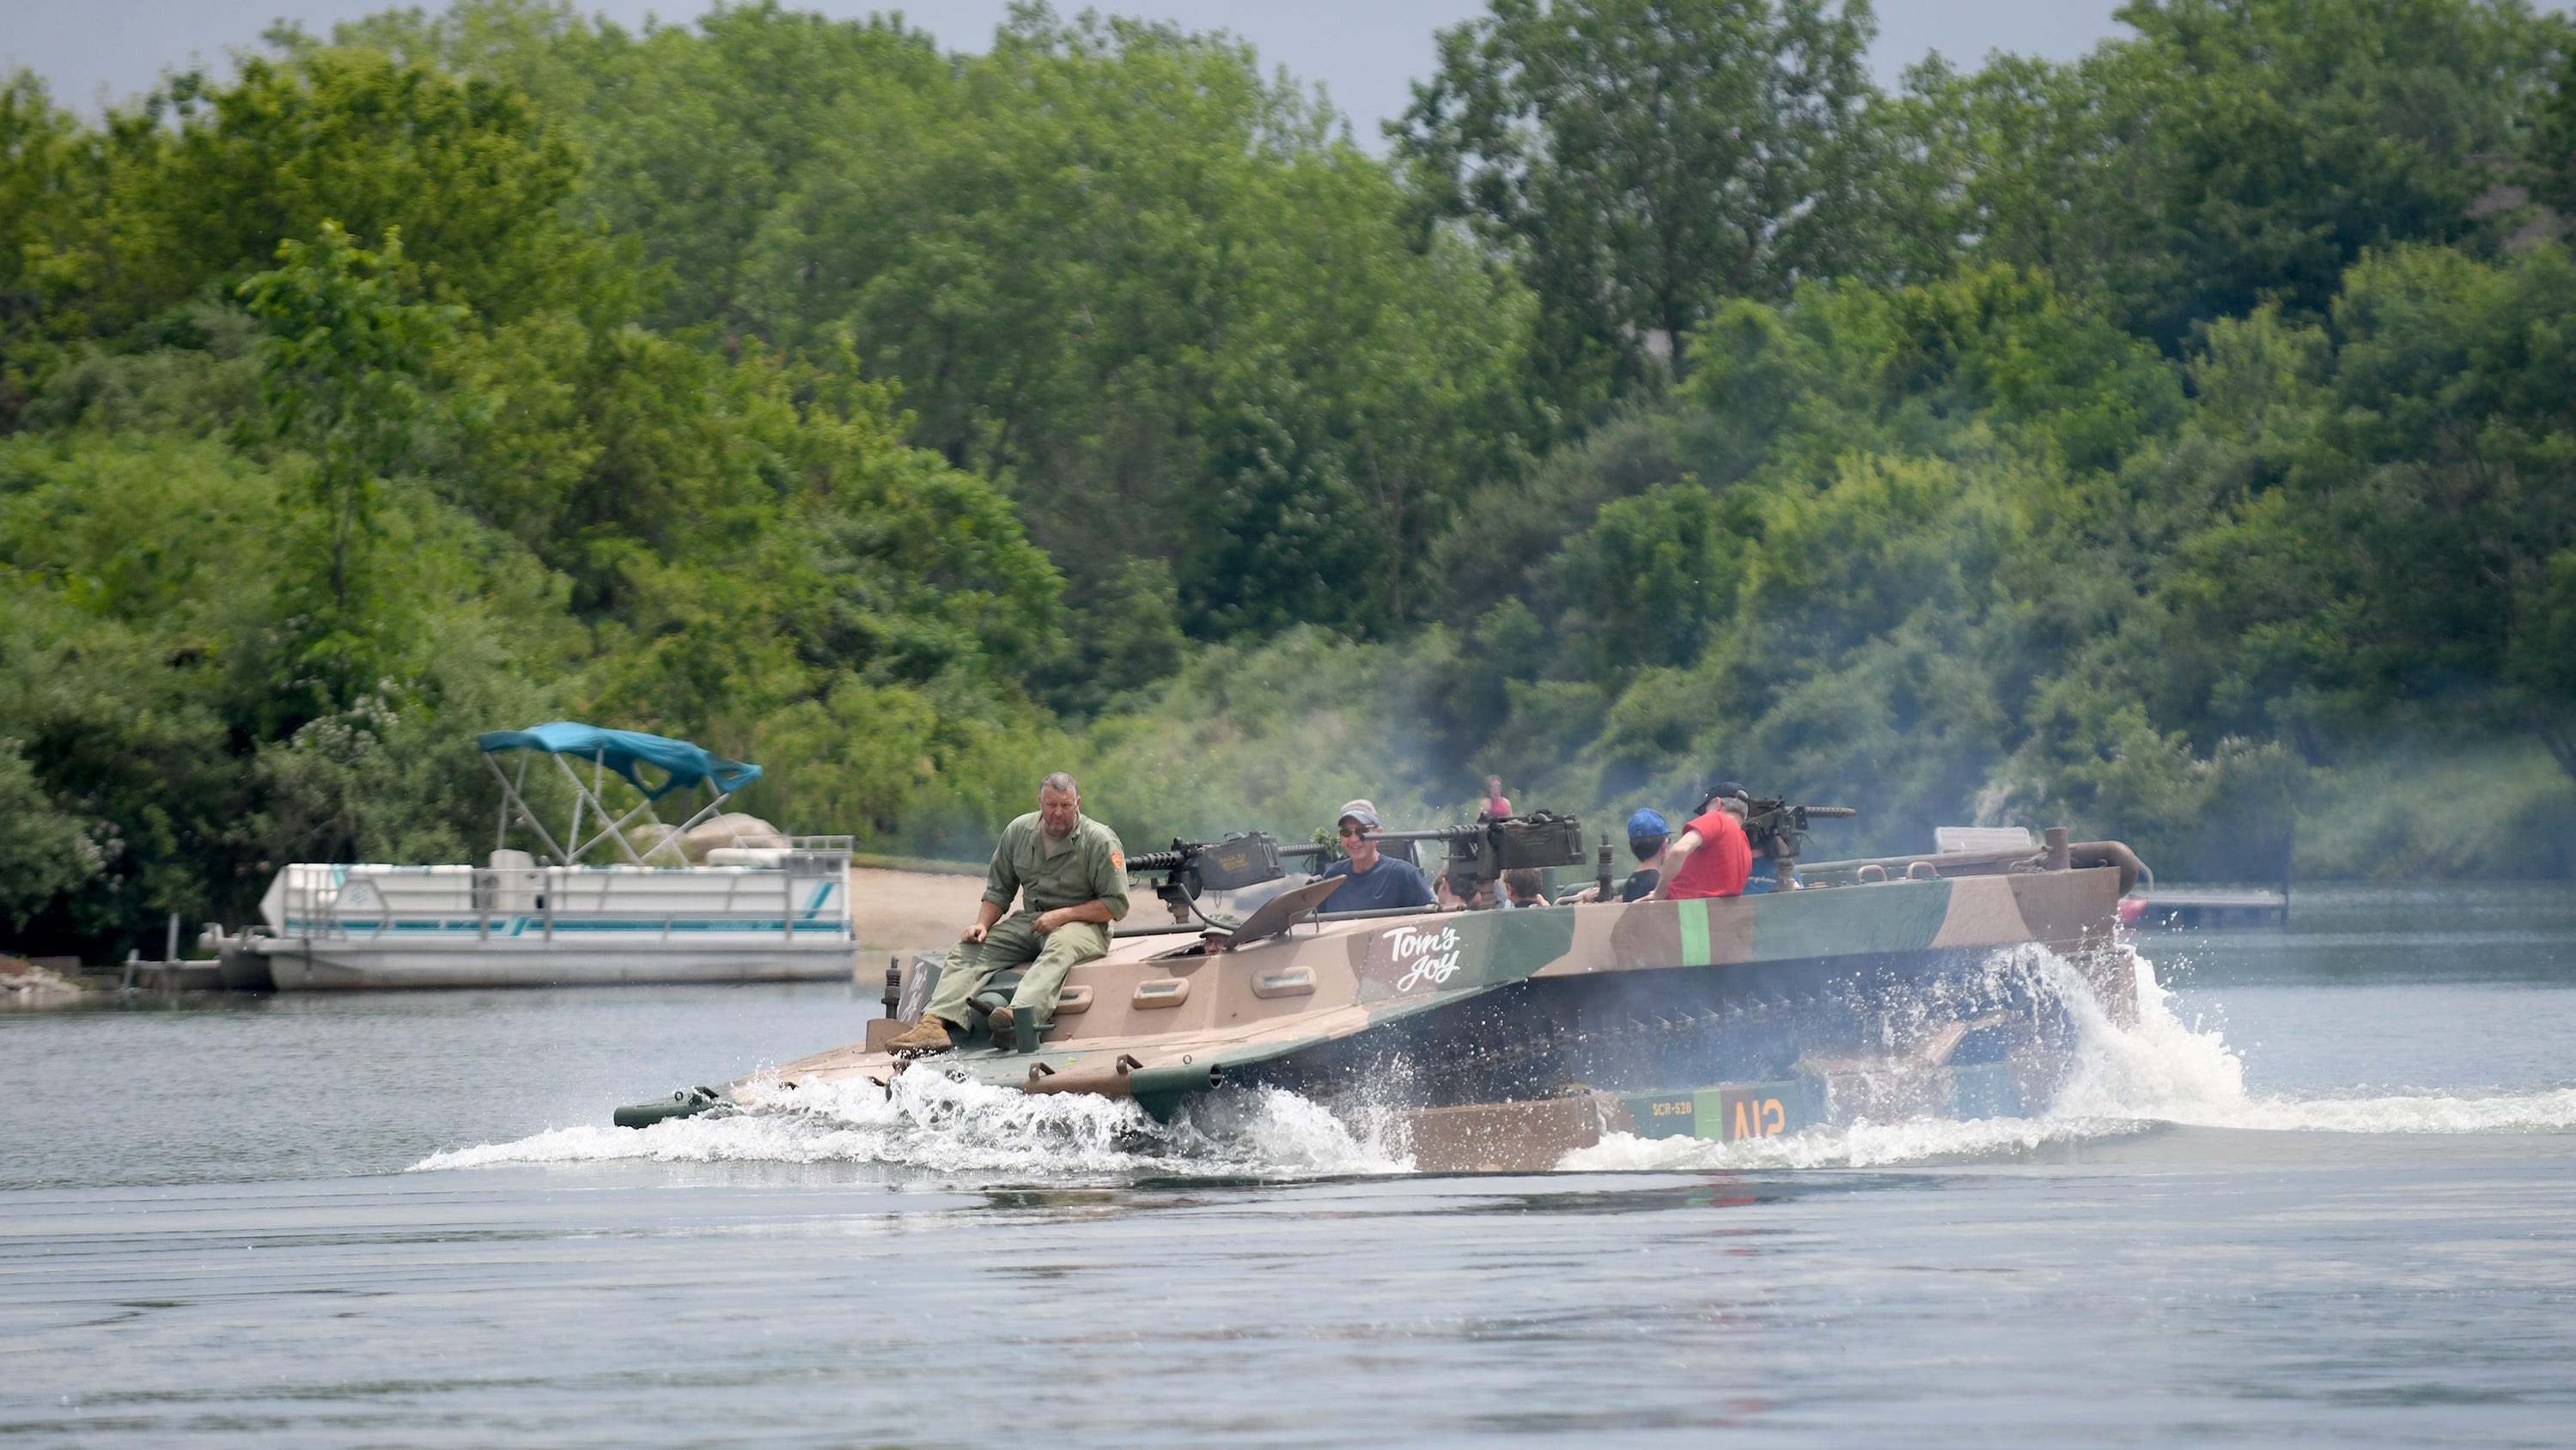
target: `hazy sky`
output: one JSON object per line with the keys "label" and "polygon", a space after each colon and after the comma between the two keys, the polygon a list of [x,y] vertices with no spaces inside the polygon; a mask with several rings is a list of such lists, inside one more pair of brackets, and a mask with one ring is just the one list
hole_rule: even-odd
{"label": "hazy sky", "polygon": [[[391,8],[391,0],[0,0],[0,66],[23,63],[44,75],[57,99],[92,111],[102,95],[119,100],[149,87],[164,69],[195,58],[220,65],[228,48],[250,45],[272,20],[286,16],[323,35],[333,22]],[[1408,84],[1431,67],[1433,31],[1483,10],[1482,0],[1309,0],[1293,5],[1242,0],[1118,0],[1096,6],[1104,11],[1174,20],[1191,29],[1227,29],[1254,43],[1267,66],[1283,64],[1300,79],[1323,82],[1363,142],[1377,149],[1377,121],[1399,113],[1409,100]],[[1878,0],[1881,35],[1873,55],[1883,81],[1933,48],[1967,62],[1997,48],[2064,58],[2078,54],[2116,29],[2109,16],[2117,0]],[[936,0],[899,6],[856,0],[790,0],[793,7],[846,16],[897,8],[951,49],[981,49],[1006,9],[1006,0]],[[709,9],[707,0],[608,0],[588,6],[633,27],[650,15],[681,22]],[[1079,11],[1084,0],[1058,0],[1059,11]]]}

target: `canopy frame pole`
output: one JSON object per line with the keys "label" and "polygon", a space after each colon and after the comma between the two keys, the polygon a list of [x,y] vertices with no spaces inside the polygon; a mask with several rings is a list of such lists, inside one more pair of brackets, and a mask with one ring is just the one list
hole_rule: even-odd
{"label": "canopy frame pole", "polygon": [[708,804],[696,811],[674,829],[675,835],[682,834],[719,814],[725,801],[729,799],[732,792],[725,792],[716,788],[711,779],[706,783],[713,796]]}
{"label": "canopy frame pole", "polygon": [[585,852],[603,837],[613,836],[622,852],[630,863],[640,866],[645,864],[642,857],[637,854],[626,834],[627,827],[640,813],[649,824],[661,825],[651,795],[647,792],[639,805],[612,820],[604,801],[604,749],[594,756],[594,788],[591,800],[594,811],[607,823],[598,835],[579,849]]}
{"label": "canopy frame pole", "polygon": [[[604,803],[605,747],[594,753],[594,773],[591,798],[602,821],[608,820],[609,814]],[[579,836],[576,830],[573,835]]]}
{"label": "canopy frame pole", "polygon": [[[639,813],[652,818],[650,798],[623,817],[615,817],[571,768],[562,755],[554,753],[553,759],[576,793],[574,825],[571,835],[575,847],[564,860],[567,866],[574,865],[604,838],[614,837],[623,853],[633,864],[643,864],[622,832],[624,825]],[[592,806],[605,824],[594,836],[585,841],[577,834],[582,805],[586,802]]]}
{"label": "canopy frame pole", "polygon": [[[703,782],[711,794],[711,800],[677,825],[668,828],[668,834],[642,857],[637,858],[637,864],[647,864],[650,857],[669,849],[681,865],[687,865],[687,854],[681,840],[691,829],[717,815],[732,793],[720,790],[710,778]],[[658,815],[648,811],[652,825],[661,826]]]}
{"label": "canopy frame pole", "polygon": [[[505,795],[504,818],[506,824],[508,809],[515,806],[521,819],[537,836],[547,849],[566,865],[571,864],[560,844],[556,842],[526,802],[519,784],[514,784],[509,775],[502,771],[490,751],[483,756],[501,783]],[[524,784],[525,762],[524,754],[521,762],[520,783]]]}
{"label": "canopy frame pole", "polygon": [[[654,799],[648,795],[635,808],[619,818],[610,828],[616,835],[622,849],[632,863],[640,866],[646,864],[644,857],[636,853],[627,834],[628,824],[640,815],[646,823],[658,828],[662,827]],[[677,833],[664,828],[663,841],[675,841]],[[661,842],[657,841],[655,849],[659,849]],[[682,865],[686,864],[683,852]]]}
{"label": "canopy frame pole", "polygon": [[[759,766],[724,760],[686,741],[559,722],[518,732],[488,732],[478,737],[488,761],[502,749],[523,751],[513,774],[491,760],[504,797],[497,823],[495,851],[506,850],[512,812],[525,822],[563,869],[575,867],[614,835],[618,857],[641,868],[667,848],[678,863],[690,859],[685,842],[674,839],[720,815],[741,786],[761,777]],[[541,821],[528,796],[529,751],[551,754],[573,795],[566,828],[560,838]],[[710,796],[704,808],[685,812],[688,818],[675,828],[664,825],[657,811],[661,798],[704,783]],[[621,812],[605,802],[608,755],[619,756],[618,776],[636,789],[641,800]],[[661,833],[648,851],[640,852],[628,833],[648,822]],[[570,761],[589,745],[593,771],[587,782]],[[658,787],[647,783],[635,770],[649,764],[665,774]],[[732,845],[744,844],[738,831]]]}
{"label": "canopy frame pole", "polygon": [[[639,864],[650,864],[653,858],[667,851],[673,858],[672,865],[685,868],[689,863],[680,839],[690,824],[694,824],[696,818],[692,817],[690,822],[676,828],[669,828],[653,846],[637,858]],[[651,824],[658,826],[662,824],[655,813]]]}
{"label": "canopy frame pole", "polygon": [[[657,826],[662,825],[649,800],[602,827],[599,833],[581,848],[585,852],[604,838],[613,838],[629,861],[640,866],[646,864],[637,853],[625,833],[627,826],[640,814],[647,823]],[[605,807],[595,807],[602,816],[606,816]]]}
{"label": "canopy frame pole", "polygon": [[[652,796],[644,792],[644,803],[608,823],[608,803],[603,795],[608,789],[608,751],[590,756],[590,810],[597,811],[606,826],[600,828],[600,834],[616,834],[619,849],[626,853],[626,860],[644,866],[644,858],[636,854],[636,845],[626,838],[626,824],[641,816],[659,827],[663,816],[652,808]],[[600,845],[600,837],[590,837],[590,844],[581,849],[590,851],[590,845]],[[662,845],[654,841],[654,850],[662,850]],[[689,863],[684,854],[679,863]]]}
{"label": "canopy frame pole", "polygon": [[[606,824],[588,841],[577,848],[578,853],[584,854],[602,839],[613,837],[628,861],[639,866],[644,864],[642,857],[637,854],[626,834],[627,827],[640,815],[652,825],[660,825],[652,797],[647,793],[637,806],[613,819],[601,796],[595,793],[591,801],[593,810]],[[599,764],[595,778],[604,791],[604,764]]]}
{"label": "canopy frame pole", "polygon": [[516,786],[512,793],[518,800],[523,818],[532,818],[534,813],[527,809],[523,797],[529,765],[529,758],[525,750],[518,752],[515,772]]}
{"label": "canopy frame pole", "polygon": [[559,753],[553,757],[572,784],[575,792],[570,820],[564,840],[573,848],[565,864],[572,865],[585,850],[580,843],[580,827],[587,794],[578,779],[577,773],[571,772]]}
{"label": "canopy frame pole", "polygon": [[577,864],[590,847],[579,838],[579,827],[582,809],[591,794],[561,754],[549,752],[550,757],[567,780],[575,794],[572,821],[566,839],[572,848],[564,855],[564,864],[569,867]]}

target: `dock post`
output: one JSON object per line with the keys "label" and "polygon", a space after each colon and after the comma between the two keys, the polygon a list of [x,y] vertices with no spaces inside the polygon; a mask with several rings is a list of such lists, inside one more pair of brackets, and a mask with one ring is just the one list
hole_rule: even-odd
{"label": "dock post", "polygon": [[2295,835],[2295,815],[2285,821],[2280,862],[2281,910],[2281,923],[2286,926],[2292,884]]}

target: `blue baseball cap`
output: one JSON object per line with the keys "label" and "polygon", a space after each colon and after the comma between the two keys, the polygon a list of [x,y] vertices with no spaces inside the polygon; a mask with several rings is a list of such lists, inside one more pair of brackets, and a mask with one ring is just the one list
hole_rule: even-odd
{"label": "blue baseball cap", "polygon": [[1669,827],[1665,818],[1657,811],[1651,808],[1641,808],[1630,817],[1627,824],[1628,839],[1636,840],[1669,835]]}

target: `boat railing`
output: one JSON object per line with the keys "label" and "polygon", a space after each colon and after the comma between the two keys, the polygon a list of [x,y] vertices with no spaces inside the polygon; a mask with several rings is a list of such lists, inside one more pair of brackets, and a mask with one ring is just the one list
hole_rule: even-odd
{"label": "boat railing", "polygon": [[2126,894],[2140,878],[2152,883],[2154,874],[2124,844],[2110,841],[2074,843],[2063,829],[2050,827],[2043,842],[2035,846],[1971,851],[1951,851],[1817,862],[1798,862],[1797,870],[1805,885],[1812,887],[1864,885],[1881,882],[2024,873],[2080,867],[2111,867],[2122,871],[2122,894]]}
{"label": "boat railing", "polygon": [[[680,923],[736,923],[776,920],[782,937],[794,941],[801,930],[849,930],[853,924],[846,882],[848,838],[804,838],[775,865],[726,870],[665,871],[656,869],[534,866],[384,869],[292,865],[275,936],[329,940],[380,939],[400,929],[473,930],[478,941],[533,930],[542,940],[553,941],[559,920],[659,919],[660,936],[667,941]],[[809,848],[801,842],[840,842]]]}
{"label": "boat railing", "polygon": [[[2017,847],[2008,849],[1971,852],[1938,852],[1814,862],[1800,861],[1796,866],[1802,880],[1811,887],[1865,884],[1873,880],[2008,874],[2014,865],[2029,861],[2040,852],[2038,847]],[[1756,862],[1757,870],[1767,863]]]}

